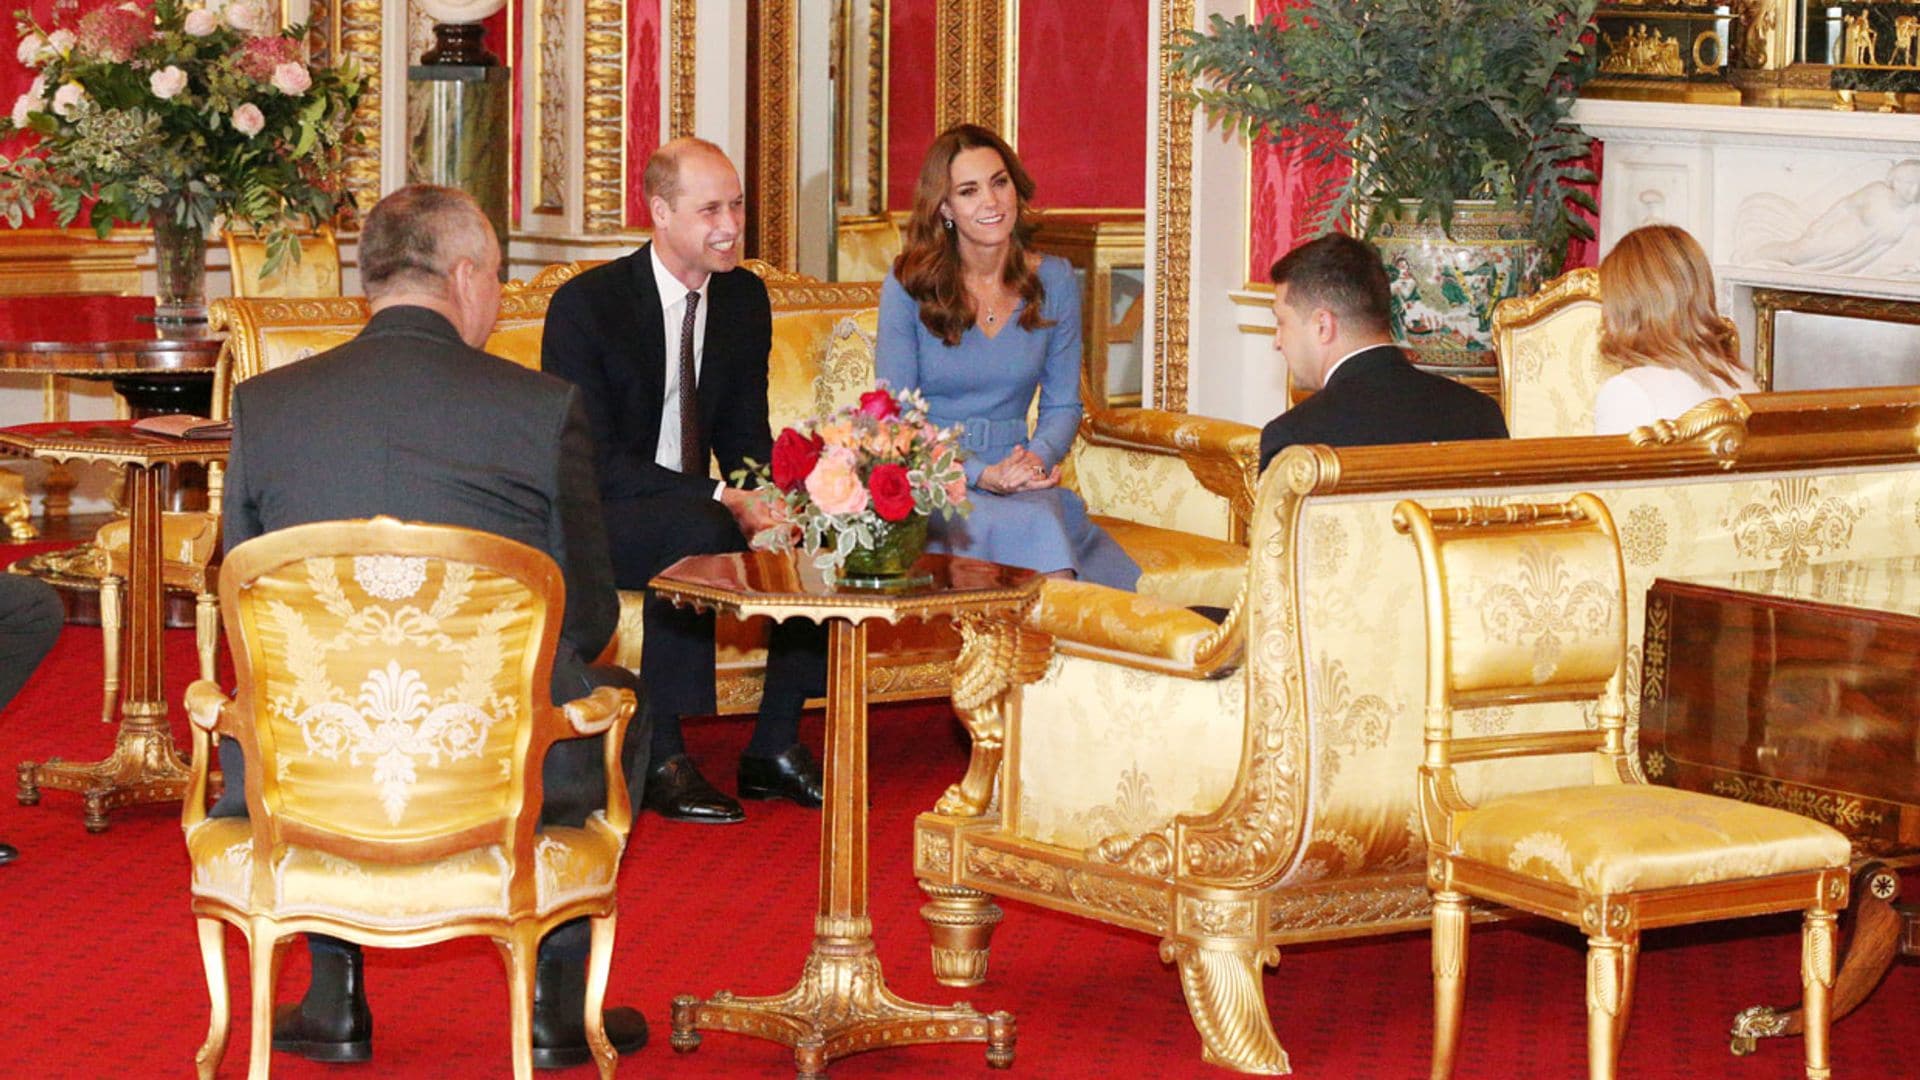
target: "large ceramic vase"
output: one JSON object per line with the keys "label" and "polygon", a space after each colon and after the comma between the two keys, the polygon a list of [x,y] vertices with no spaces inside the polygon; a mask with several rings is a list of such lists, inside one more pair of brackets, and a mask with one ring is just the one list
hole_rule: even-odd
{"label": "large ceramic vase", "polygon": [[206,236],[202,227],[178,222],[173,206],[163,205],[154,209],[150,216],[155,252],[156,289],[156,322],[165,325],[205,322],[207,318],[206,278]]}
{"label": "large ceramic vase", "polygon": [[1528,212],[1522,209],[1503,209],[1490,202],[1458,202],[1450,237],[1437,221],[1415,221],[1413,201],[1402,202],[1399,215],[1386,220],[1373,237],[1386,264],[1391,291],[1393,331],[1421,368],[1491,389],[1498,379],[1491,329],[1493,310],[1502,299],[1533,292],[1544,278],[1545,251],[1530,234]]}
{"label": "large ceramic vase", "polygon": [[881,585],[908,580],[916,562],[926,549],[928,537],[928,516],[916,513],[897,523],[882,523],[875,532],[874,543],[871,547],[854,549],[846,554],[841,567],[841,580],[848,583]]}

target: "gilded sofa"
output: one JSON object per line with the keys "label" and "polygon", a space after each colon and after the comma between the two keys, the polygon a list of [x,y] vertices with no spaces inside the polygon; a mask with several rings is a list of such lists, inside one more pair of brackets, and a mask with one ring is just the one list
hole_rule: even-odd
{"label": "gilded sofa", "polygon": [[[1760,395],[1706,403],[1680,418],[1628,434],[1473,443],[1436,456],[1428,446],[1290,447],[1260,479],[1244,586],[1223,627],[1154,600],[1076,583],[1049,583],[1020,637],[975,696],[997,775],[977,784],[983,797],[947,800],[916,822],[915,861],[940,980],[965,986],[985,977],[988,937],[1000,914],[991,897],[1007,897],[1142,931],[1160,939],[1160,956],[1176,965],[1207,1060],[1246,1072],[1284,1073],[1288,1061],[1268,1015],[1260,973],[1286,944],[1424,928],[1430,913],[1415,800],[1426,678],[1419,570],[1413,546],[1392,530],[1391,508],[1404,497],[1435,507],[1563,500],[1582,490],[1598,493],[1620,524],[1629,600],[1629,739],[1636,739],[1645,591],[1654,577],[1756,570],[1808,576],[1829,588],[1847,589],[1847,559],[1920,557],[1920,387]],[[1569,584],[1541,571],[1501,599],[1503,612],[1550,639],[1567,613]],[[1460,714],[1459,725],[1470,734],[1527,732],[1581,723],[1575,705],[1488,708]],[[1527,787],[1584,781],[1593,766],[1579,758],[1534,771]],[[1469,772],[1467,796],[1478,799],[1506,793]]]}
{"label": "gilded sofa", "polygon": [[[1251,508],[1258,430],[1236,423],[1135,409],[1090,412],[1066,461],[1067,482],[1082,494],[1094,515],[1143,566],[1141,591],[1173,604],[1229,605],[1245,573],[1245,520]],[[767,280],[774,321],[769,390],[770,422],[775,429],[846,404],[872,385],[879,290],[878,283],[822,283],[753,262],[748,265]],[[363,298],[309,300],[220,300],[212,308],[213,325],[230,333],[229,355],[216,374],[215,396],[222,409],[234,381],[337,345],[355,335],[368,317]],[[875,631],[869,693],[876,700],[942,697],[949,694],[960,638],[945,622],[914,623]],[[545,312],[554,289],[593,263],[568,263],[544,268],[525,283],[509,283],[487,351],[536,367]],[[723,714],[757,710],[764,662],[765,626],[722,619],[716,634],[717,700]],[[625,593],[614,660],[637,669],[642,640],[640,593]]]}

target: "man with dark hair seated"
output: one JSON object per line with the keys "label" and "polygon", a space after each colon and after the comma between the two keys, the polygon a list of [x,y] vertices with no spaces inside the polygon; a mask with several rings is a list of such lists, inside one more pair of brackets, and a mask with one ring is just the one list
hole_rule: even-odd
{"label": "man with dark hair seated", "polygon": [[[248,380],[235,387],[232,414],[235,429],[226,482],[223,541],[229,549],[263,533],[312,522],[377,516],[475,529],[519,541],[546,553],[561,567],[566,587],[563,627],[552,665],[551,692],[555,704],[570,701],[603,684],[639,689],[629,671],[591,664],[617,628],[618,600],[593,472],[590,432],[577,388],[480,351],[496,320],[501,293],[499,248],[492,227],[472,197],[449,188],[415,185],[390,193],[367,215],[358,260],[373,317],[353,342]],[[309,934],[313,976],[303,1002],[274,1010],[272,1047],[319,1061],[363,1061],[371,1056],[372,1023],[357,944]],[[583,1023],[589,926],[585,917],[565,923],[543,939],[538,950],[532,1018],[533,1063],[540,1068],[565,1068],[591,1060]],[[605,801],[604,751],[599,738],[556,742],[544,759],[542,824],[579,826]],[[210,816],[245,816],[243,756],[231,741],[222,741],[221,759],[228,787]],[[647,1024],[633,1008],[607,1008],[605,1034],[623,1056],[645,1045]],[[647,768],[648,730],[638,721],[628,726],[621,756],[634,803]]]}
{"label": "man with dark hair seated", "polygon": [[1273,265],[1275,346],[1283,355],[1295,386],[1317,391],[1267,424],[1261,434],[1260,463],[1263,470],[1282,449],[1293,444],[1358,445],[1507,438],[1508,432],[1495,400],[1458,382],[1413,368],[1391,337],[1389,282],[1378,250],[1370,243],[1340,234],[1329,234],[1297,247]]}
{"label": "man with dark hair seated", "polygon": [[[37,579],[0,572],[0,709],[9,704],[53,646],[64,623],[64,610],[58,594],[52,587]],[[0,864],[10,863],[18,857],[17,849],[0,842]]]}

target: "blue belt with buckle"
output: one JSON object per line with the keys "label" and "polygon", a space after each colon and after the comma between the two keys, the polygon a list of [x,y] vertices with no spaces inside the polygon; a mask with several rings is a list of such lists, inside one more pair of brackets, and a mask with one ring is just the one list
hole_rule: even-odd
{"label": "blue belt with buckle", "polygon": [[955,420],[931,416],[929,420],[937,426],[944,428],[959,426],[964,429],[959,443],[970,451],[979,452],[992,448],[1010,446],[1026,442],[1029,434],[1026,418],[997,420],[988,418],[974,418]]}

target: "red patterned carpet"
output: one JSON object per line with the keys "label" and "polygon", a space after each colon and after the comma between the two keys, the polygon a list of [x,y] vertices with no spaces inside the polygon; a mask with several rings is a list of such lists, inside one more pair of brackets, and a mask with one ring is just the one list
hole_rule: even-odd
{"label": "red patterned carpet", "polygon": [[[0,1073],[8,1077],[189,1077],[208,1009],[184,887],[187,869],[174,811],[161,805],[121,811],[105,835],[84,833],[78,797],[50,792],[38,808],[0,799],[0,836],[23,849],[21,862],[0,869],[0,926],[5,926]],[[964,737],[943,706],[877,709],[873,729],[872,895],[880,952],[894,989],[914,998],[1012,1010],[1020,1023],[1016,1077],[1229,1076],[1204,1064],[1175,979],[1145,936],[1015,905],[995,938],[991,981],[963,995],[932,983],[917,910],[923,899],[908,873],[911,819],[964,769]],[[816,815],[783,804],[750,806],[750,822],[735,828],[671,826],[643,816],[623,871],[621,925],[610,1000],[638,1005],[655,1027],[655,1045],[620,1062],[623,1077],[791,1077],[791,1057],[771,1043],[713,1034],[694,1055],[676,1056],[665,1044],[668,1003],[676,992],[783,990],[798,972],[810,931],[818,840]],[[1725,1021],[1742,1006],[1797,998],[1798,939],[1792,924],[1775,921],[1649,937],[1622,1072],[1629,1077],[1798,1077],[1798,1041],[1776,1040],[1746,1059],[1727,1054]],[[1267,980],[1268,999],[1297,1076],[1327,1078],[1424,1077],[1430,1029],[1426,939],[1408,935],[1289,950]],[[274,1072],[284,1078],[508,1076],[505,981],[492,946],[477,941],[369,955],[369,981],[377,1025],[371,1067],[319,1066],[276,1054]],[[1583,969],[1578,938],[1557,928],[1508,926],[1475,933],[1461,1078],[1584,1077]],[[99,632],[71,627],[50,660],[0,722],[4,760],[102,757],[110,739],[98,716]],[[1899,966],[1866,1006],[1834,1029],[1836,1077],[1920,1077],[1920,1054],[1900,1049],[1920,1002],[1920,965]],[[833,1066],[835,1077],[987,1077],[980,1047],[958,1045],[856,1056]],[[728,778],[748,725],[729,719],[690,726],[688,741],[716,779]],[[246,969],[237,934],[229,934],[235,1029],[221,1076],[244,1076],[247,1048]],[[190,631],[168,633],[169,700],[177,703],[192,670]],[[291,951],[280,995],[291,998],[305,982],[304,950]]]}

